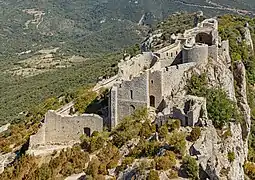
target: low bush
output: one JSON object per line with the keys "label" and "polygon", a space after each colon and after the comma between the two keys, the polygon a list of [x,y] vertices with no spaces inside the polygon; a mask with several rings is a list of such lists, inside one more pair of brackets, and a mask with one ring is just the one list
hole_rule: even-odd
{"label": "low bush", "polygon": [[150,171],[147,177],[147,180],[160,180],[158,172],[155,170],[150,170]]}
{"label": "low bush", "polygon": [[179,130],[181,126],[181,121],[178,119],[169,119],[167,123],[168,128],[171,132],[175,130]]}
{"label": "low bush", "polygon": [[160,157],[156,157],[155,161],[156,163],[156,169],[159,170],[167,170],[171,168],[173,168],[171,167],[175,164],[174,163],[170,161],[170,159],[166,156],[162,156]]}
{"label": "low bush", "polygon": [[136,157],[134,158],[149,157],[154,157],[157,153],[158,152],[160,147],[160,143],[156,141],[148,141],[141,139],[140,140],[138,144],[135,148],[130,151],[129,156]]}
{"label": "low bush", "polygon": [[251,179],[255,179],[255,163],[251,162],[246,162],[244,166],[244,170],[246,175]]}
{"label": "low bush", "polygon": [[194,180],[198,180],[198,176],[199,168],[195,159],[189,156],[187,156],[183,158],[182,167],[181,167],[183,171],[187,174],[188,177]]}
{"label": "low bush", "polygon": [[228,158],[229,162],[231,162],[232,163],[235,159],[235,153],[233,152],[228,152]]}
{"label": "low bush", "polygon": [[164,156],[156,157],[155,159],[156,165],[156,169],[159,170],[167,170],[173,168],[176,164],[176,157],[174,153],[170,151],[169,152],[168,150]]}
{"label": "low bush", "polygon": [[185,154],[186,148],[186,137],[185,133],[181,132],[173,131],[172,134],[167,137],[167,141],[169,145],[174,152],[179,154],[181,155]]}
{"label": "low bush", "polygon": [[166,123],[165,125],[161,126],[158,131],[159,138],[161,139],[165,139],[167,137],[168,133],[168,128]]}
{"label": "low bush", "polygon": [[190,134],[189,139],[190,141],[194,142],[198,140],[201,135],[201,131],[200,127],[197,127],[197,126],[193,128]]}

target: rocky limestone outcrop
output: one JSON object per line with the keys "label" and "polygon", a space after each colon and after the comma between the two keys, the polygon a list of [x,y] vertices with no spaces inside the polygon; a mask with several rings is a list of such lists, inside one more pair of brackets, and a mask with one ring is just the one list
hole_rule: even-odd
{"label": "rocky limestone outcrop", "polygon": [[[235,180],[239,180],[244,179],[243,165],[245,161],[246,157],[245,147],[245,143],[242,139],[242,130],[240,124],[231,123],[229,130],[231,133],[226,138],[223,134],[223,137],[220,137],[217,132],[213,125],[210,123],[207,127],[203,127],[202,136],[191,146],[190,150],[190,154],[197,157],[198,162],[202,171],[204,171],[209,179],[216,180],[222,180],[226,179]],[[228,155],[233,153],[235,157],[233,161],[229,160]],[[226,131],[222,134],[227,133],[228,130],[224,130]]]}
{"label": "rocky limestone outcrop", "polygon": [[247,46],[251,48],[251,52],[255,51],[254,50],[253,42],[252,39],[249,27],[249,24],[247,22],[245,29],[244,27],[244,32],[243,36],[245,37],[243,37],[247,45]]}

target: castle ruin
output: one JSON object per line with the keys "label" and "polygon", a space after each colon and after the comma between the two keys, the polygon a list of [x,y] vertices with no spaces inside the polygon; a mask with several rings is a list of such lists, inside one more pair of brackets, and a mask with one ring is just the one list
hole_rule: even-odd
{"label": "castle ruin", "polygon": [[183,126],[192,126],[196,124],[201,117],[201,113],[206,107],[206,99],[192,96],[187,96],[175,103],[168,100],[173,98],[179,90],[183,77],[188,70],[198,65],[207,64],[209,59],[216,59],[220,56],[224,56],[227,63],[230,61],[228,41],[222,41],[218,34],[218,21],[215,18],[207,19],[198,24],[194,29],[186,30],[183,34],[171,35],[171,41],[175,42],[154,52],[149,51],[144,47],[150,45],[152,39],[147,40],[143,45],[141,49],[145,50],[135,57],[122,59],[118,65],[119,71],[117,75],[107,80],[98,83],[94,90],[96,91],[102,87],[106,87],[110,89],[107,121],[95,114],[85,114],[80,116],[74,115],[69,115],[70,108],[72,108],[72,104],[58,111],[50,111],[46,114],[44,122],[39,132],[31,137],[28,153],[36,154],[43,154],[37,151],[46,147],[50,151],[57,148],[53,145],[58,145],[59,149],[73,144],[79,141],[80,136],[84,134],[89,136],[95,131],[103,131],[103,122],[108,122],[109,128],[114,128],[126,116],[131,114],[140,107],[153,108],[158,114],[159,123],[170,117],[180,119]]}
{"label": "castle ruin", "polygon": [[[119,64],[119,68],[118,79],[115,85],[111,89],[109,104],[109,118],[111,121],[111,127],[115,127],[124,117],[131,114],[136,109],[140,107],[155,108],[157,112],[165,112],[165,115],[180,119],[183,125],[193,125],[198,121],[198,116],[194,114],[196,109],[201,109],[206,100],[200,99],[201,100],[195,99],[188,101],[190,104],[188,109],[176,107],[176,104],[172,107],[168,107],[168,97],[174,96],[180,86],[184,73],[194,66],[201,64],[207,64],[209,59],[216,59],[225,52],[228,53],[228,41],[221,42],[221,39],[218,35],[218,20],[211,18],[213,19],[207,19],[200,23],[195,28],[185,31],[183,34],[173,35],[171,37],[174,43],[170,45],[153,52],[145,52],[127,60],[122,60]],[[187,106],[187,103],[182,102],[183,106]],[[148,46],[149,42],[145,42]]]}

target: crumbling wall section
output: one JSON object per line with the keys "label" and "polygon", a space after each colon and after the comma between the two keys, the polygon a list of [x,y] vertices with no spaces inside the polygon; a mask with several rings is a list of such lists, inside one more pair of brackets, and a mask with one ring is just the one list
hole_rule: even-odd
{"label": "crumbling wall section", "polygon": [[57,144],[74,142],[78,142],[80,138],[84,133],[84,128],[89,128],[91,133],[95,131],[99,131],[99,132],[103,130],[103,120],[100,116],[93,114],[86,114],[79,116],[63,116],[59,114],[58,114],[54,111],[48,111],[48,112],[45,117],[45,144]]}
{"label": "crumbling wall section", "polygon": [[37,147],[38,146],[45,144],[45,124],[42,125],[42,126],[36,134],[30,136],[29,143],[29,149],[32,149]]}
{"label": "crumbling wall section", "polygon": [[187,63],[174,66],[166,67],[166,68],[162,70],[162,83],[163,89],[162,91],[163,97],[171,96],[172,95],[179,91],[180,84],[183,79],[182,79],[185,72],[186,71],[195,66],[197,64],[194,62],[190,62],[192,63]]}

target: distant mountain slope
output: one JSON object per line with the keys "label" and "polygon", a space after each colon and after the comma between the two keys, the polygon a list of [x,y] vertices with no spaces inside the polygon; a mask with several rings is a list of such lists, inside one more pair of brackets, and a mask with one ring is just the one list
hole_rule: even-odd
{"label": "distant mountain slope", "polygon": [[191,11],[202,10],[209,15],[221,13],[225,10],[215,8],[213,9],[204,8],[199,6],[215,6],[214,2],[224,6],[243,9],[254,10],[255,4],[252,0],[239,1],[225,0],[221,1],[217,0],[210,1],[206,0],[138,0],[132,0],[128,1],[124,0],[77,0],[73,1],[63,0],[38,0],[34,1],[28,0],[21,1],[13,0],[8,1],[0,1],[0,41],[2,42],[0,46],[0,57],[5,59],[18,53],[30,50],[37,50],[43,47],[56,46],[62,46],[64,52],[68,50],[74,53],[89,54],[87,53],[103,52],[115,50],[131,44],[143,37],[140,33],[135,30],[140,29],[136,25],[144,14],[147,23],[152,23],[156,21],[161,20],[170,14],[177,11]]}

